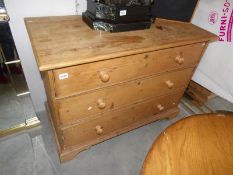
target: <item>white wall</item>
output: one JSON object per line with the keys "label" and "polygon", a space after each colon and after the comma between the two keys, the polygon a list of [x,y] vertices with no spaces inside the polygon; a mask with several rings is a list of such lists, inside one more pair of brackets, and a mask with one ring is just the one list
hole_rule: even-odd
{"label": "white wall", "polygon": [[[72,0],[4,0],[7,9],[10,17],[10,26],[20,58],[22,62],[22,65],[31,95],[32,99],[36,112],[39,112],[45,110],[44,103],[46,100],[46,95],[45,95],[43,83],[40,76],[29,39],[25,26],[24,21],[24,17],[49,16],[55,16],[72,15],[76,14],[77,9],[79,14],[86,10],[86,0],[76,0],[78,1]],[[76,2],[80,3],[76,10]]]}

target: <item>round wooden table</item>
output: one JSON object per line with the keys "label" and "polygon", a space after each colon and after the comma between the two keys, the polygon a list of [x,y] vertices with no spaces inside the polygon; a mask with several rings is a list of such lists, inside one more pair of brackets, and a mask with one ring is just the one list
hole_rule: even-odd
{"label": "round wooden table", "polygon": [[233,114],[211,114],[195,115],[191,117],[188,117],[177,122],[168,127],[165,131],[161,133],[152,146],[145,160],[141,173],[141,175],[233,175]]}

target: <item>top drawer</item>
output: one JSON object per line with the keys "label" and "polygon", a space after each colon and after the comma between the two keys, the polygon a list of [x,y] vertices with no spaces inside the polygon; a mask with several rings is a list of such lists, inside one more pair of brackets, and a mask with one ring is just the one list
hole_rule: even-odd
{"label": "top drawer", "polygon": [[157,74],[163,72],[175,69],[186,67],[191,67],[195,66],[198,61],[203,49],[204,45],[203,43],[199,43],[190,45],[173,48],[157,51],[134,55],[127,56],[114,59],[96,62],[70,67],[59,69],[53,70],[54,77],[55,97],[62,97],[69,96],[83,92],[94,89],[107,86],[121,82],[130,80],[149,75]]}

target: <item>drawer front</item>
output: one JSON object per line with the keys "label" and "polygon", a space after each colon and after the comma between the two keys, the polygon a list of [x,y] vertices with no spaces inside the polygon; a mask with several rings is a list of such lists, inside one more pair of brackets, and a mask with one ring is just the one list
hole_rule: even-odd
{"label": "drawer front", "polygon": [[85,94],[77,96],[64,99],[57,100],[59,117],[60,119],[60,124],[64,125],[67,124],[72,123],[88,116],[93,115],[126,106],[133,103],[138,102],[147,98],[154,98],[166,94],[171,93],[177,90],[182,88],[184,89],[188,83],[191,77],[194,68],[189,68],[183,70],[172,72],[167,73],[160,76],[155,76],[137,80],[126,83],[120,85],[114,86],[109,87]]}
{"label": "drawer front", "polygon": [[154,115],[171,108],[177,106],[180,99],[184,91],[179,91],[174,94],[156,99],[153,99],[142,102],[129,107],[111,112],[105,113],[102,115],[98,116],[94,119],[88,119],[80,123],[67,128],[63,130],[63,139],[64,147],[68,147],[78,145],[85,145],[89,141],[103,137],[113,132],[117,132],[119,130],[130,126],[130,125],[147,119]]}
{"label": "drawer front", "polygon": [[53,73],[54,77],[55,97],[61,97],[70,96],[76,94],[95,89],[130,80],[167,71],[185,67],[194,67],[199,60],[199,58],[204,47],[202,43],[195,44],[179,47],[146,53],[128,56],[114,59],[80,65],[61,69],[54,70]]}

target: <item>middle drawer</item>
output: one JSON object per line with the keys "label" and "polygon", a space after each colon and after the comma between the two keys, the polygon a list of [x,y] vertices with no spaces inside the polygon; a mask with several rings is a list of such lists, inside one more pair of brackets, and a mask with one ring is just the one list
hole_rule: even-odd
{"label": "middle drawer", "polygon": [[62,125],[70,124],[75,122],[88,116],[102,113],[111,110],[127,106],[136,102],[139,102],[145,99],[152,98],[163,95],[168,94],[179,89],[185,88],[189,81],[193,71],[193,68],[189,68],[183,70],[171,72],[158,76],[154,76],[129,82],[114,86],[109,87],[95,91],[89,93],[63,99],[55,100],[56,105],[57,104],[60,123]]}

